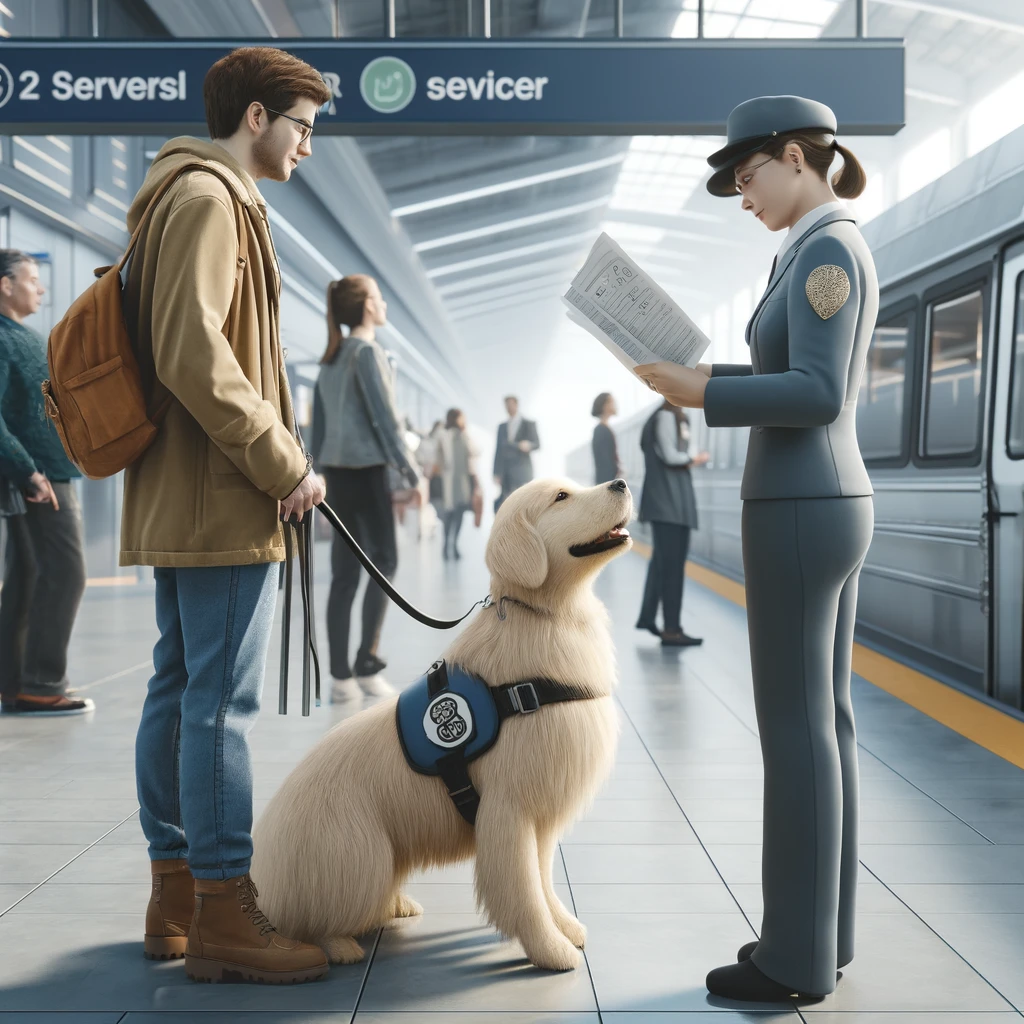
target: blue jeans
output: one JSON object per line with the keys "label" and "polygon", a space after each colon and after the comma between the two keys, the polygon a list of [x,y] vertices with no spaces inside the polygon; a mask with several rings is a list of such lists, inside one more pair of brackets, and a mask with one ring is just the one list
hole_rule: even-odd
{"label": "blue jeans", "polygon": [[259,712],[264,673],[274,616],[279,566],[273,564],[238,566],[155,569],[157,624],[161,634],[154,650],[154,674],[150,681],[136,741],[136,774],[142,826],[152,860],[187,858],[193,877],[223,880],[248,873],[252,850],[252,766],[247,736]]}

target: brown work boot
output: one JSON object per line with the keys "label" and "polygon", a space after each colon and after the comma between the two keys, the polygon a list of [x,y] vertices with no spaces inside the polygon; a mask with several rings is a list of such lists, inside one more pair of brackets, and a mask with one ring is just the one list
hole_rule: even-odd
{"label": "brown work boot", "polygon": [[151,861],[152,883],[151,895],[147,911],[144,944],[144,956],[148,959],[178,959],[185,955],[188,935],[194,909],[194,881],[185,858]]}
{"label": "brown work boot", "polygon": [[193,980],[211,982],[247,981],[286,984],[318,980],[328,973],[328,962],[321,947],[286,938],[278,934],[257,905],[258,892],[249,875],[224,880],[197,879],[195,883],[195,907],[185,955],[186,972]]}

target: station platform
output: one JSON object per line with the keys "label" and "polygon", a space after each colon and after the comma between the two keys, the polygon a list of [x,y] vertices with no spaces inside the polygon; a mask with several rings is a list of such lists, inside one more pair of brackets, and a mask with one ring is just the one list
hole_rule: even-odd
{"label": "station platform", "polygon": [[[300,986],[196,985],[186,978],[182,962],[153,963],[141,957],[149,869],[134,796],[133,745],[155,637],[151,585],[90,587],[76,631],[71,662],[78,690],[96,700],[95,714],[46,722],[0,719],[0,1024],[241,1024],[344,1024],[729,1024],[803,1019],[814,1024],[1021,1024],[1024,1008],[1024,771],[973,740],[862,678],[854,680],[863,783],[859,950],[834,994],[817,1004],[740,1007],[709,998],[703,983],[708,969],[731,962],[739,945],[756,936],[760,923],[761,773],[742,607],[694,579],[687,581],[683,625],[706,640],[702,648],[663,651],[654,636],[633,630],[646,565],[641,553],[630,553],[607,566],[597,588],[612,613],[620,670],[621,742],[616,770],[587,816],[564,837],[555,864],[563,899],[589,928],[585,967],[563,975],[538,971],[480,920],[474,909],[471,864],[420,876],[408,888],[426,914],[369,938],[365,963],[332,968],[327,981]],[[418,543],[403,530],[398,583],[415,602],[436,615],[457,614],[487,592],[482,533],[466,526],[461,562],[442,562],[439,538]],[[288,717],[276,715],[277,647],[268,666],[263,713],[253,733],[257,816],[290,768],[327,729],[353,710],[328,705],[299,716],[297,672]],[[450,641],[390,609],[381,648],[396,686],[413,680]],[[328,551],[321,548],[319,612],[323,615]]]}

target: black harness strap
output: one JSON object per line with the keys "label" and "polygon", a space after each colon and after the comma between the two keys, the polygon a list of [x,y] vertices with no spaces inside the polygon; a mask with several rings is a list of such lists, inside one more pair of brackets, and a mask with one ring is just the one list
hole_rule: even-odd
{"label": "black harness strap", "polygon": [[[512,716],[531,714],[546,705],[576,700],[593,699],[597,696],[577,688],[545,679],[534,679],[490,688],[497,707],[499,724]],[[445,785],[448,795],[458,812],[470,825],[474,826],[481,799],[469,776],[468,765],[461,750],[457,749],[436,761],[438,773]],[[446,666],[443,659],[433,664],[427,674],[428,693],[432,697],[448,687]]]}
{"label": "black harness strap", "polygon": [[498,711],[499,721],[518,715],[529,714],[546,705],[576,700],[595,699],[598,695],[547,679],[539,678],[505,685],[492,689]]}

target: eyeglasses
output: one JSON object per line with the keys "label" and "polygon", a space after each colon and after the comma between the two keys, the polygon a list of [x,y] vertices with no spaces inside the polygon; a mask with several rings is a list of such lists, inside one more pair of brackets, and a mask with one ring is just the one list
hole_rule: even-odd
{"label": "eyeglasses", "polygon": [[297,124],[304,130],[300,141],[300,145],[306,142],[311,136],[313,129],[313,125],[306,121],[273,109],[268,107],[264,107],[267,111],[287,119]]}
{"label": "eyeglasses", "polygon": [[744,180],[742,182],[738,181],[734,184],[737,194],[742,194],[744,189],[749,184],[757,169],[775,159],[773,155],[752,166],[745,169],[742,176]]}

